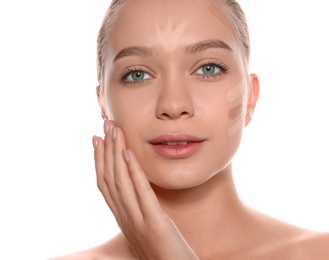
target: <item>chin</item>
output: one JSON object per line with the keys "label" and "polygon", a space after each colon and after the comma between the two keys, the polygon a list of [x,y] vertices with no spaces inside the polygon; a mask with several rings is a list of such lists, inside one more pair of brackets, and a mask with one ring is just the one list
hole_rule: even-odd
{"label": "chin", "polygon": [[172,169],[162,169],[153,170],[150,172],[157,172],[157,175],[155,176],[152,174],[146,174],[150,182],[154,185],[160,188],[167,189],[176,190],[183,189],[187,189],[199,186],[208,181],[212,177],[220,171],[207,171],[199,169],[189,169],[185,166],[186,167],[176,167]]}

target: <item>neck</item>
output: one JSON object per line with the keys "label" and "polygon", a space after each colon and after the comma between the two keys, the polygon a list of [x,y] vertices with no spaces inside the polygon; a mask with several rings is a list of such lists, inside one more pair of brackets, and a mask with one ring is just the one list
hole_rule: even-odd
{"label": "neck", "polygon": [[215,242],[219,245],[221,242],[228,243],[228,238],[232,238],[232,231],[238,230],[246,215],[245,207],[238,197],[235,187],[232,175],[231,164],[226,169],[216,175],[203,184],[193,188],[182,190],[167,190],[157,187],[153,187],[161,205],[163,208],[173,220],[189,244],[197,251],[197,248],[206,248]]}

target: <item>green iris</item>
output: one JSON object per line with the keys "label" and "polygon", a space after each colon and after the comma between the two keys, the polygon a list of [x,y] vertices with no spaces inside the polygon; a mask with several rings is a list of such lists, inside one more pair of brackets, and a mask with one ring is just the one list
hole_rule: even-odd
{"label": "green iris", "polygon": [[206,65],[202,67],[202,71],[204,74],[209,75],[214,74],[216,70],[216,66],[214,65]]}
{"label": "green iris", "polygon": [[131,76],[134,81],[140,81],[144,79],[145,77],[145,73],[141,71],[134,71],[136,72],[132,72]]}

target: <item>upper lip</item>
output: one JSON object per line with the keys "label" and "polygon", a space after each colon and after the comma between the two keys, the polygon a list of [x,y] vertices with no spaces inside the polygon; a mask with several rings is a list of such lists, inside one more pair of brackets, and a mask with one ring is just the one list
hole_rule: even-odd
{"label": "upper lip", "polygon": [[152,144],[161,144],[177,142],[186,142],[190,143],[195,142],[201,142],[205,141],[205,139],[198,137],[186,134],[166,134],[156,137],[149,142]]}

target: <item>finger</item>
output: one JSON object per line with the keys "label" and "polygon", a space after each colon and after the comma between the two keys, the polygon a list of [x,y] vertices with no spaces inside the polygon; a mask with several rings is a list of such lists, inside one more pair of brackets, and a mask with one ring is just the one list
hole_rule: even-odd
{"label": "finger", "polygon": [[114,203],[111,197],[107,186],[104,180],[104,141],[100,138],[94,135],[93,139],[94,153],[95,165],[97,184],[97,186],[105,200],[107,204],[110,208],[114,215],[116,214],[116,211]]}
{"label": "finger", "polygon": [[163,215],[158,213],[164,213],[164,212],[148,180],[137,159],[131,150],[123,150],[123,156],[125,160],[132,181],[135,188],[137,199],[139,203],[144,218],[149,217],[161,216]]}
{"label": "finger", "polygon": [[140,221],[142,218],[141,210],[138,203],[136,195],[135,188],[132,181],[126,164],[122,155],[122,151],[127,148],[126,147],[125,137],[123,132],[119,127],[113,128],[114,141],[113,146],[114,144],[114,179],[117,192],[121,203],[127,215],[127,217],[134,221]]}
{"label": "finger", "polygon": [[[116,213],[118,213],[120,205],[120,203],[116,189],[114,181],[114,167],[115,161],[114,163],[113,149],[112,130],[114,127],[114,122],[106,119],[104,122],[104,135],[105,133],[104,142],[104,170],[103,179],[106,185],[111,198],[116,209]],[[117,214],[114,215],[117,217]]]}

